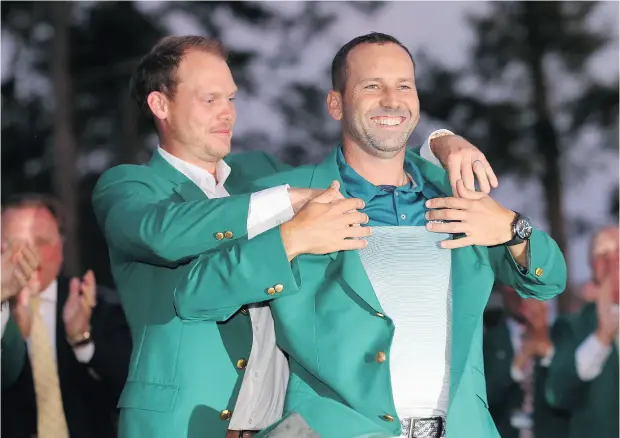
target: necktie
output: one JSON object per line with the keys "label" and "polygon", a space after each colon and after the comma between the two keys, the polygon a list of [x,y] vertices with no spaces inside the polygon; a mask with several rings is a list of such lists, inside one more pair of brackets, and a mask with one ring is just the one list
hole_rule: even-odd
{"label": "necktie", "polygon": [[50,335],[39,312],[40,296],[31,298],[32,308],[32,325],[30,335],[30,356],[36,396],[37,410],[37,438],[65,438],[69,436],[64,411],[56,362],[53,354]]}

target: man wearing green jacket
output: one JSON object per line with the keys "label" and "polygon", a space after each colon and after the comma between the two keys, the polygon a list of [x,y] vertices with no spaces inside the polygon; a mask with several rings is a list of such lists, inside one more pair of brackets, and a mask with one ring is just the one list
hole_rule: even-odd
{"label": "man wearing green jacket", "polygon": [[[164,38],[142,61],[132,79],[132,94],[144,111],[154,119],[160,143],[147,166],[122,165],[109,170],[100,178],[93,194],[93,207],[109,246],[112,271],[132,333],[134,344],[128,380],[118,404],[121,409],[119,432],[120,437],[239,437],[253,434],[281,417],[288,378],[288,361],[276,346],[270,307],[260,303],[298,294],[303,275],[296,254],[322,254],[364,248],[369,228],[356,226],[367,221],[367,215],[354,211],[364,207],[359,199],[342,199],[337,183],[327,190],[332,180],[322,187],[295,189],[284,184],[258,192],[251,182],[286,168],[268,155],[259,152],[229,156],[235,116],[234,100],[236,88],[220,44],[202,37],[188,36]],[[189,298],[178,288],[179,278],[206,281],[198,291],[205,300],[200,320],[182,319],[183,300]],[[472,174],[472,156],[486,165],[483,155],[455,136],[447,154],[459,173]],[[277,226],[266,231],[264,223],[284,221],[297,212],[286,233]],[[204,269],[199,279],[190,270],[189,262],[199,256]],[[493,173],[478,166],[473,167],[479,179]]]}
{"label": "man wearing green jacket", "polygon": [[[419,118],[419,105],[415,89],[414,66],[409,51],[390,35],[372,34],[354,39],[339,51],[332,65],[333,89],[327,98],[328,112],[343,125],[342,141],[320,165],[306,166],[257,181],[267,188],[285,182],[296,187],[320,188],[338,179],[345,197],[363,199],[372,231],[368,245],[358,251],[331,252],[325,255],[298,255],[294,258],[300,273],[300,291],[271,301],[278,344],[289,356],[290,373],[285,410],[286,414],[298,413],[322,438],[346,438],[364,436],[402,436],[421,438],[450,437],[494,437],[498,435],[488,410],[482,353],[482,315],[495,278],[514,287],[521,296],[549,300],[564,289],[567,269],[558,247],[548,235],[532,227],[528,219],[500,205],[485,194],[469,190],[458,180],[456,198],[445,172],[404,147]],[[216,310],[203,290],[210,280],[209,258],[202,255],[192,262],[186,278],[178,284],[174,301],[179,315],[185,321],[208,320]],[[283,236],[298,227],[291,221],[279,226]],[[264,431],[266,435],[292,417],[288,416]],[[296,217],[305,215],[303,207]]]}
{"label": "man wearing green jacket", "polygon": [[551,338],[554,349],[554,356],[548,371],[546,383],[546,397],[549,404],[568,413],[569,419],[567,438],[590,436],[599,438],[614,438],[619,436],[619,408],[618,313],[619,290],[618,285],[619,267],[618,242],[620,234],[618,227],[607,227],[599,232],[593,241],[591,257],[591,263],[593,270],[592,282],[596,290],[596,301],[587,303],[579,313],[560,317],[552,329]]}

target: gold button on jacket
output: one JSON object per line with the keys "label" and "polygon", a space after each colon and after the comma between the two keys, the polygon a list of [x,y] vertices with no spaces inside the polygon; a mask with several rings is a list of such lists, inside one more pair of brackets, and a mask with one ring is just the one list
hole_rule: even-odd
{"label": "gold button on jacket", "polygon": [[378,352],[376,356],[376,361],[379,363],[383,363],[386,359],[386,353],[384,352]]}
{"label": "gold button on jacket", "polygon": [[268,287],[267,294],[269,295],[273,295],[277,292],[276,291],[274,287],[270,287],[269,289]]}
{"label": "gold button on jacket", "polygon": [[218,232],[215,234],[215,238],[218,240],[222,240],[224,237],[224,233],[220,232]]}
{"label": "gold button on jacket", "polygon": [[392,422],[394,421],[394,417],[388,414],[383,415],[382,417],[385,421]]}
{"label": "gold button on jacket", "polygon": [[544,272],[542,268],[537,268],[535,271],[535,275],[539,277],[542,276],[543,272]]}
{"label": "gold button on jacket", "polygon": [[245,369],[248,363],[246,359],[242,358],[237,361],[236,365],[238,369]]}
{"label": "gold button on jacket", "polygon": [[227,239],[231,239],[233,237],[233,233],[230,231],[226,231],[224,234],[224,235]]}
{"label": "gold button on jacket", "polygon": [[279,293],[283,291],[284,287],[282,284],[276,284],[274,288],[277,293]]}
{"label": "gold button on jacket", "polygon": [[232,413],[231,411],[226,409],[226,410],[221,411],[220,416],[221,420],[223,420],[225,421],[230,419],[232,415]]}

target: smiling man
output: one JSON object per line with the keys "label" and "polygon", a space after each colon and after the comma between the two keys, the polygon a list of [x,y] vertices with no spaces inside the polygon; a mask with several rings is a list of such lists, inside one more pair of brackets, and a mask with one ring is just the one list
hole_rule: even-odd
{"label": "smiling man", "polygon": [[[459,178],[456,187],[459,198],[454,197],[447,173],[406,149],[406,142],[420,119],[413,58],[406,47],[389,35],[374,33],[350,40],[335,56],[332,66],[332,89],[327,97],[328,112],[342,125],[342,141],[321,164],[303,167],[256,181],[267,187],[286,182],[296,187],[320,188],[337,179],[346,198],[362,199],[369,220],[361,228],[373,228],[367,246],[357,251],[331,252],[325,255],[300,255],[295,258],[302,280],[299,292],[270,302],[278,344],[289,356],[290,373],[284,412],[299,414],[322,438],[350,438],[364,436],[395,436],[429,438],[470,436],[486,438],[499,436],[487,407],[482,351],[482,315],[495,278],[512,287],[524,298],[550,299],[564,290],[566,275],[565,259],[550,236],[532,227],[528,219],[500,205],[484,193],[468,190]],[[191,263],[188,278],[177,286],[176,306],[182,319],[208,319],[208,298],[202,291],[208,284],[208,260],[200,257]],[[292,220],[279,226],[284,237],[299,227]]]}

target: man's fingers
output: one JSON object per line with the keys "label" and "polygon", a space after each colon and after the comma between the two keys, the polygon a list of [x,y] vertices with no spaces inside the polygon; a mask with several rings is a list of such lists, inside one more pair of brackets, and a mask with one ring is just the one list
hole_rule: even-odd
{"label": "man's fingers", "polygon": [[75,277],[71,279],[70,284],[69,295],[69,299],[74,298],[79,295],[79,294],[81,287],[81,283],[79,279]]}
{"label": "man's fingers", "polygon": [[466,225],[462,222],[440,223],[432,223],[430,222],[426,224],[426,230],[437,233],[445,233],[452,234],[465,233]]}
{"label": "man's fingers", "polygon": [[475,244],[474,239],[470,237],[466,237],[458,239],[451,239],[443,240],[440,244],[441,247],[445,249],[453,249],[460,248],[473,245]]}
{"label": "man's fingers", "polygon": [[343,215],[345,225],[355,225],[364,224],[368,223],[369,219],[367,214],[354,210],[355,211],[348,212]]}
{"label": "man's fingers", "polygon": [[338,213],[345,213],[354,210],[360,210],[365,207],[365,203],[361,199],[355,198],[345,198],[347,199],[338,200],[333,203],[334,211]]}
{"label": "man's fingers", "polygon": [[342,197],[342,195],[339,191],[340,185],[339,181],[334,180],[326,190],[322,193],[310,201],[313,202],[326,203],[330,203],[335,200],[338,196]]}
{"label": "man's fingers", "polygon": [[462,159],[461,164],[461,179],[465,185],[466,188],[473,191],[475,190],[475,182],[471,159],[469,157],[466,159]]}
{"label": "man's fingers", "polygon": [[30,277],[33,271],[36,266],[31,266],[28,262],[24,257],[20,257],[18,260],[18,269],[15,270],[15,274],[23,274],[22,276],[26,279],[26,283]]}
{"label": "man's fingers", "polygon": [[448,208],[455,209],[464,210],[468,209],[470,205],[470,201],[466,199],[462,199],[453,197],[447,197],[443,198],[436,198],[426,201],[426,207],[433,209]]}
{"label": "man's fingers", "polygon": [[344,232],[344,237],[347,238],[362,238],[370,236],[372,233],[372,228],[370,227],[349,227],[351,228],[347,228]]}
{"label": "man's fingers", "polygon": [[498,179],[492,168],[490,164],[486,159],[487,158],[481,158],[479,161],[482,163],[484,170],[486,174],[491,187],[496,188],[497,188],[499,184]]}
{"label": "man's fingers", "polygon": [[456,186],[458,180],[462,179],[461,173],[461,169],[460,165],[452,160],[447,166],[448,175],[453,192],[453,196],[458,196]]}
{"label": "man's fingers", "polygon": [[477,160],[472,163],[473,170],[475,174],[481,192],[486,193],[484,194],[489,194],[491,190],[489,179],[484,166],[481,160]]}
{"label": "man's fingers", "polygon": [[479,192],[474,191],[476,190],[471,190],[467,188],[462,180],[457,181],[457,191],[460,198],[475,200],[483,198],[486,194]]}
{"label": "man's fingers", "polygon": [[438,210],[429,210],[425,215],[426,220],[442,220],[457,221],[461,221],[466,220],[467,214],[464,210],[450,209],[442,209]]}
{"label": "man's fingers", "polygon": [[346,250],[357,250],[367,247],[368,243],[366,239],[346,239],[339,242],[337,250],[339,251]]}
{"label": "man's fingers", "polygon": [[37,267],[38,266],[40,262],[40,258],[38,253],[34,247],[32,245],[28,244],[29,245],[25,245],[22,252],[26,261],[33,269]]}

